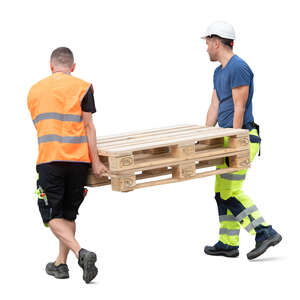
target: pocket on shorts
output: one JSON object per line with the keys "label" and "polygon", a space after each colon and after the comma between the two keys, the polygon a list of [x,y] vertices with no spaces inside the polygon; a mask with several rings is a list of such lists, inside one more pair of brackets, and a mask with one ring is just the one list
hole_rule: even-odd
{"label": "pocket on shorts", "polygon": [[45,202],[43,199],[38,199],[38,205],[41,216],[44,224],[46,225],[51,219],[52,208],[50,208],[48,204],[47,206]]}
{"label": "pocket on shorts", "polygon": [[38,196],[38,205],[41,216],[44,224],[47,226],[49,221],[50,221],[52,212],[52,208],[49,205],[48,200],[43,188],[39,185],[39,181],[37,181],[37,188],[36,193]]}

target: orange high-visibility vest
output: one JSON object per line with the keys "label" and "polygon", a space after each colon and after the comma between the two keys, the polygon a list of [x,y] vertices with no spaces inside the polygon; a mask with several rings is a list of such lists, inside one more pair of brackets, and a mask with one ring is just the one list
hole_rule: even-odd
{"label": "orange high-visibility vest", "polygon": [[89,155],[87,140],[82,115],[81,102],[86,94],[91,84],[80,79],[64,73],[57,72],[35,84],[30,90],[28,96],[28,107],[35,127],[37,131],[39,150],[37,164],[59,161],[82,162],[91,163]]}

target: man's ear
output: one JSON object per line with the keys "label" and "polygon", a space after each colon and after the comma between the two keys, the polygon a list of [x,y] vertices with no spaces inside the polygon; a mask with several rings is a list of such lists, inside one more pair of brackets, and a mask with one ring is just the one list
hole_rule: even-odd
{"label": "man's ear", "polygon": [[216,38],[215,40],[214,38],[214,44],[215,48],[219,48],[220,47],[220,43],[221,41],[220,40]]}
{"label": "man's ear", "polygon": [[52,61],[50,61],[50,68],[52,72],[54,71],[54,67]]}
{"label": "man's ear", "polygon": [[72,65],[71,72],[75,72],[74,71],[76,67],[76,63],[75,63]]}

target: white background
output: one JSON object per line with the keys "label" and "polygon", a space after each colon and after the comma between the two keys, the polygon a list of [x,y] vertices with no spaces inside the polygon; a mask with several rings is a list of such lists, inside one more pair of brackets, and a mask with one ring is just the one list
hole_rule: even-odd
{"label": "white background", "polygon": [[[144,299],[268,299],[297,298],[299,259],[299,151],[296,145],[299,137],[299,11],[296,7],[297,1],[155,1],[35,1],[1,1],[0,13],[1,37],[0,59],[1,77],[1,154],[2,186],[0,216],[0,243],[1,261],[0,299],[6,299]],[[226,20],[234,25],[237,37],[234,51],[248,62],[255,75],[254,114],[256,122],[261,125],[262,145],[262,156],[255,160],[245,183],[245,191],[251,196],[263,215],[283,236],[283,242],[255,261],[248,261],[246,255],[254,246],[254,238],[242,230],[241,235],[240,257],[235,259],[206,256],[203,252],[204,245],[216,243],[218,236],[218,223],[217,208],[214,198],[214,177],[209,177],[176,184],[153,187],[126,193],[112,192],[109,186],[90,189],[88,197],[81,208],[78,223],[78,239],[82,246],[98,253],[99,275],[92,284],[86,285],[82,280],[82,273],[73,254],[68,258],[71,279],[60,281],[46,275],[44,268],[47,262],[55,260],[57,252],[57,243],[51,232],[42,225],[34,193],[36,176],[35,165],[37,154],[36,134],[26,104],[27,93],[32,84],[50,74],[49,57],[53,49],[60,46],[69,46],[73,51],[78,66],[73,75],[94,83],[97,111],[94,118],[98,136],[186,123],[203,125],[211,98],[213,70],[219,65],[209,61],[204,40],[199,40],[209,24],[216,20]]]}

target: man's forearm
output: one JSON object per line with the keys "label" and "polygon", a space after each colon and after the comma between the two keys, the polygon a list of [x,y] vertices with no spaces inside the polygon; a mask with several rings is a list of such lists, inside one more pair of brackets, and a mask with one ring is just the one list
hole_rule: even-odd
{"label": "man's forearm", "polygon": [[234,110],[233,127],[234,128],[242,128],[243,124],[244,115],[245,109],[244,107],[235,107]]}
{"label": "man's forearm", "polygon": [[215,126],[217,122],[218,112],[214,107],[210,106],[210,107],[207,113],[206,124],[206,126],[212,127],[210,126]]}
{"label": "man's forearm", "polygon": [[90,156],[92,163],[98,161],[99,161],[98,151],[97,147],[96,136],[96,131],[94,126],[92,125],[90,125],[86,127],[86,133],[88,145]]}

